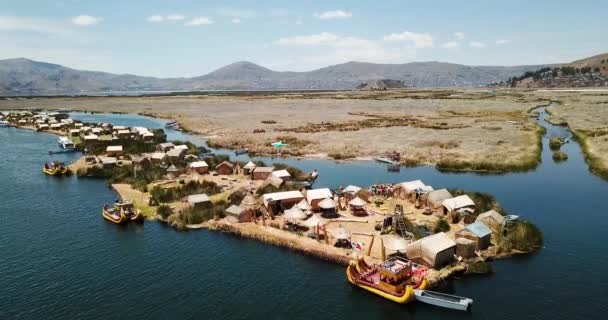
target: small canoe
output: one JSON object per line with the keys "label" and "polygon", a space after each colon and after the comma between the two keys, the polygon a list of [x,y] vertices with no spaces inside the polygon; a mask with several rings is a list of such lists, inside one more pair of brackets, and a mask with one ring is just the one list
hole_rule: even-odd
{"label": "small canoe", "polygon": [[416,289],[418,290],[414,290],[415,298],[418,301],[428,304],[451,309],[465,311],[469,311],[473,303],[473,300],[469,298],[456,296],[442,293],[425,290],[420,290]]}
{"label": "small canoe", "polygon": [[235,150],[235,155],[240,155],[249,153],[248,152],[248,148],[243,148],[241,149]]}

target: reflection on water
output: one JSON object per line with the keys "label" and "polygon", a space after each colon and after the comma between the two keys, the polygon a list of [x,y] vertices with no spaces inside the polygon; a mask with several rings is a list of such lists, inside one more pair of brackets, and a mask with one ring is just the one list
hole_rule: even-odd
{"label": "reflection on water", "polygon": [[[0,265],[0,318],[89,318],[93,319],[120,318],[204,318],[303,319],[328,318],[338,319],[393,318],[566,319],[600,319],[608,310],[604,297],[608,289],[608,277],[605,273],[605,253],[608,241],[607,205],[604,196],[608,194],[608,183],[590,174],[577,143],[572,142],[561,147],[569,156],[567,163],[553,163],[547,146],[549,135],[569,135],[564,128],[550,126],[543,140],[542,165],[534,171],[501,175],[478,175],[470,173],[441,173],[430,167],[402,168],[399,173],[387,172],[385,165],[369,162],[341,163],[325,160],[254,158],[270,162],[284,162],[306,170],[319,169],[320,175],[315,186],[336,187],[349,184],[364,185],[420,179],[436,187],[454,187],[493,193],[506,210],[530,219],[545,232],[546,247],[537,254],[493,262],[496,274],[483,277],[468,277],[447,283],[456,293],[476,299],[472,314],[450,312],[423,305],[400,306],[351,287],[344,279],[344,268],[285,250],[222,234],[204,231],[179,233],[158,223],[147,223],[142,227],[117,228],[101,219],[101,206],[115,197],[103,181],[71,178],[57,179],[42,175],[41,166],[57,137],[16,129],[0,129],[0,192],[3,196],[0,206],[0,225],[2,261]],[[75,118],[133,126],[164,127],[162,120],[130,115],[90,115],[74,114]],[[179,132],[168,131],[170,139],[191,138]],[[68,162],[78,155],[56,155]],[[547,114],[542,113],[540,123],[548,126],[543,120]],[[248,160],[243,154],[236,159]]]}

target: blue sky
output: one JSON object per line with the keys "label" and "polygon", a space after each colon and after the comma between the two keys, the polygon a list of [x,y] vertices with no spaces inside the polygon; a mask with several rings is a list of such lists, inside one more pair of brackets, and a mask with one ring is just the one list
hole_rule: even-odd
{"label": "blue sky", "polygon": [[527,0],[398,1],[394,0],[370,1],[277,1],[259,1],[102,0],[0,0],[0,59],[22,57],[61,64],[75,68],[162,77],[198,76],[235,61],[248,60],[276,70],[304,71],[350,61],[386,63],[402,63],[416,61],[440,61],[476,65],[509,65],[566,62],[579,58],[608,51],[608,1],[592,0],[565,1]]}

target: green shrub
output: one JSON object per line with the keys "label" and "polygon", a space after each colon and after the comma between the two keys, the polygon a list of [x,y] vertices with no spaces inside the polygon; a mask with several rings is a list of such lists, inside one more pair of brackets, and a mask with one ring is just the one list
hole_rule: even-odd
{"label": "green shrub", "polygon": [[553,160],[557,162],[565,161],[569,158],[568,157],[566,153],[562,151],[555,151],[552,156]]}
{"label": "green shrub", "polygon": [[498,242],[498,248],[497,252],[509,252],[513,250],[528,252],[536,250],[542,247],[544,240],[542,231],[535,225],[527,221],[519,221],[510,225],[510,226],[506,234],[499,237]]}
{"label": "green shrub", "polygon": [[450,226],[448,222],[441,218],[439,218],[435,223],[433,227],[433,233],[447,232],[450,230]]}
{"label": "green shrub", "polygon": [[564,138],[555,136],[554,136],[552,137],[551,137],[549,142],[549,146],[551,150],[559,150],[564,143],[565,145],[565,141]]}
{"label": "green shrub", "polygon": [[203,193],[210,196],[221,192],[222,188],[212,181],[205,180],[201,182],[195,181],[190,181],[179,187],[173,188],[164,188],[157,186],[153,188],[150,192],[151,199],[155,202],[160,203],[167,203],[175,201],[192,194],[199,194]]}
{"label": "green shrub", "polygon": [[160,205],[157,210],[157,214],[160,216],[164,219],[166,219],[173,214],[173,211],[171,207],[167,205]]}
{"label": "green shrub", "polygon": [[483,261],[476,261],[469,263],[467,266],[467,273],[474,274],[485,274],[492,273],[493,269],[491,265],[487,262]]}

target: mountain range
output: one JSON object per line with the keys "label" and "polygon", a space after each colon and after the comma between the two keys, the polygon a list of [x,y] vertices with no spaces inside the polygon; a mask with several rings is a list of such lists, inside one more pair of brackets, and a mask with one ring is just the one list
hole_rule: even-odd
{"label": "mountain range", "polygon": [[401,64],[379,64],[359,62],[350,62],[305,72],[279,72],[245,61],[230,64],[205,75],[189,78],[159,78],[72,69],[64,66],[21,58],[0,60],[0,95],[9,96],[84,94],[123,93],[165,91],[243,90],[351,90],[368,81],[387,79],[402,81],[405,86],[426,87],[475,86],[504,81],[512,77],[543,68],[548,65],[504,66],[470,66],[439,62],[417,62]]}

